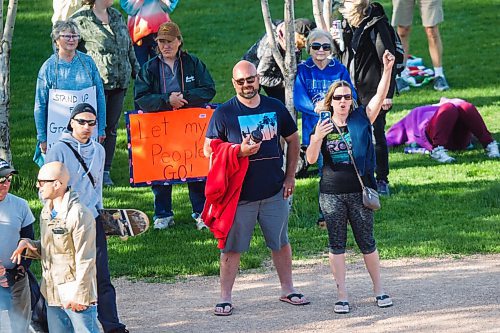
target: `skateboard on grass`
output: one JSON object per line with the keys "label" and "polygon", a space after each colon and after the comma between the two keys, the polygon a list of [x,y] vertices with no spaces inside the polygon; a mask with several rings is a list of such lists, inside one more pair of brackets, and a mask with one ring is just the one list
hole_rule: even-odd
{"label": "skateboard on grass", "polygon": [[125,240],[129,237],[137,236],[145,232],[149,227],[149,218],[144,212],[133,209],[103,209],[99,211],[104,226],[105,234],[108,236],[118,236],[124,240]]}

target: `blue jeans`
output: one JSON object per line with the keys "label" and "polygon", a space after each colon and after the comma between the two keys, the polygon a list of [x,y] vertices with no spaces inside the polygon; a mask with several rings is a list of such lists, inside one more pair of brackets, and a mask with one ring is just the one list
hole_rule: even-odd
{"label": "blue jeans", "polygon": [[[172,209],[172,185],[153,185],[152,190],[154,194],[154,211],[155,209],[154,219],[163,218],[169,217],[174,215]],[[205,181],[200,182],[191,182],[187,183],[188,186],[189,196],[191,203],[193,212],[200,214],[202,213],[205,202],[205,196],[204,192],[205,188]]]}
{"label": "blue jeans", "polygon": [[116,294],[115,289],[111,282],[108,264],[107,242],[102,221],[99,216],[96,220],[96,259],[97,281],[98,304],[97,309],[99,322],[100,322],[103,328],[104,332],[117,331],[124,331],[125,325],[120,323],[118,316],[116,301]]}
{"label": "blue jeans", "polygon": [[57,306],[51,306],[47,305],[47,315],[49,330],[50,333],[99,333],[100,331],[97,323],[97,306],[93,305],[90,306],[85,310],[77,312]]}
{"label": "blue jeans", "polygon": [[5,310],[10,310],[11,308],[11,295],[10,288],[8,287],[4,287],[0,286],[0,311]]}

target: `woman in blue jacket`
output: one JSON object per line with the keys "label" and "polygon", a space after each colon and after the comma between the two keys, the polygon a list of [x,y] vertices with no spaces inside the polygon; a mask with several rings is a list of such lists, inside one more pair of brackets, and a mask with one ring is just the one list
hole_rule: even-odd
{"label": "woman in blue jacket", "polygon": [[[297,70],[297,74],[294,86],[294,105],[297,110],[302,113],[302,145],[309,146],[309,137],[314,127],[320,118],[315,111],[315,106],[320,102],[322,102],[330,85],[335,81],[342,80],[349,82],[352,86],[348,70],[345,66],[332,56],[333,41],[331,35],[327,32],[319,29],[315,29],[308,35],[306,49],[310,56],[306,61],[298,65]],[[354,100],[357,96],[355,90],[354,93]]]}
{"label": "woman in blue jacket", "polygon": [[[346,313],[350,311],[346,283],[345,251],[347,239],[347,223],[351,225],[355,240],[363,255],[366,266],[372,280],[376,302],[379,307],[387,307],[392,305],[392,300],[383,290],[380,274],[380,261],[373,233],[374,218],[372,210],[363,205],[362,188],[357,176],[356,167],[364,184],[372,189],[376,189],[374,174],[375,162],[375,154],[372,139],[372,125],[378,115],[390,85],[392,67],[394,63],[394,56],[386,50],[383,57],[383,74],[375,94],[365,107],[354,105],[351,85],[343,80],[331,84],[321,108],[331,111],[331,118],[318,122],[314,132],[310,137],[310,144],[306,152],[308,163],[314,163],[322,152],[324,159],[323,171],[320,182],[320,204],[326,221],[329,239],[329,255],[330,265],[338,289],[338,302],[335,303],[334,313]],[[351,153],[355,164],[351,160]]]}
{"label": "woman in blue jacket", "polygon": [[[315,110],[316,105],[321,105],[328,89],[333,82],[340,80],[344,80],[350,83],[350,78],[346,67],[332,56],[333,40],[329,33],[319,29],[314,29],[310,33],[307,39],[306,49],[310,56],[305,62],[298,65],[297,70],[297,74],[294,86],[294,104],[296,109],[302,113],[302,146],[308,146],[311,132],[318,121],[319,117]],[[319,226],[324,227],[324,219],[320,209],[319,217],[317,223]],[[320,176],[323,163],[322,157],[320,154],[317,163]],[[353,88],[354,99],[356,99],[356,94]]]}

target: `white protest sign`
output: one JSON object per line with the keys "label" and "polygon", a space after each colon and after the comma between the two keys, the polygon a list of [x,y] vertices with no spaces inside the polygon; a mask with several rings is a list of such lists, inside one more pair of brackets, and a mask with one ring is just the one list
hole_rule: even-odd
{"label": "white protest sign", "polygon": [[[71,112],[76,105],[82,103],[87,103],[93,106],[97,111],[96,87],[92,86],[81,90],[71,90],[49,89],[48,116],[47,123],[47,149],[49,150],[53,144],[57,143],[62,133],[67,126],[70,119]],[[93,139],[97,140],[98,131],[96,125],[93,132]]]}

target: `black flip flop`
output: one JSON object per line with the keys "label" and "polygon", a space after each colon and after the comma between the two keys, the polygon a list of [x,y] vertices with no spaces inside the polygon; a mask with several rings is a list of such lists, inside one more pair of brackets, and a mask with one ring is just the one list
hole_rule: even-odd
{"label": "black flip flop", "polygon": [[292,298],[299,298],[301,301],[304,297],[304,295],[299,293],[292,293],[288,295],[280,297],[280,301],[285,302],[290,304],[299,306],[300,305],[306,305],[310,303],[309,301],[301,302],[303,301],[296,302],[298,301],[293,301]]}
{"label": "black flip flop", "polygon": [[[223,309],[223,312],[216,311],[214,308],[214,315],[219,316],[228,316],[232,315],[233,309],[233,307],[231,303],[226,302],[224,303],[220,303],[216,304],[215,308],[217,308],[219,307]],[[230,310],[226,312],[224,312],[224,310],[228,305],[230,309]]]}

